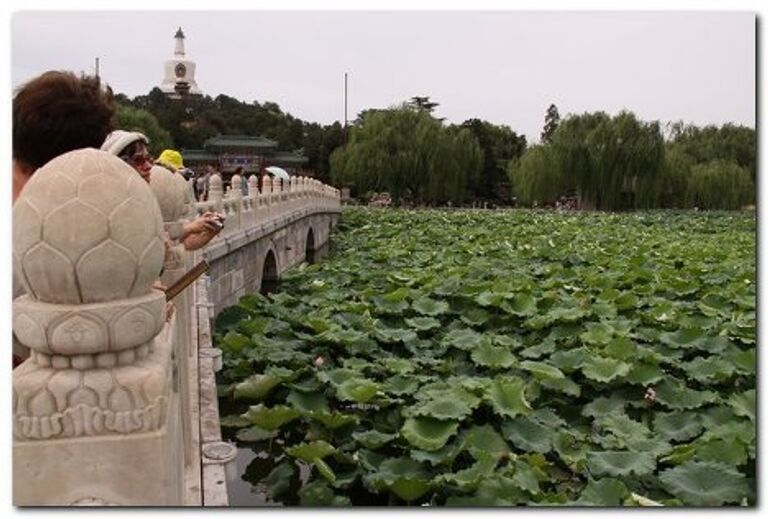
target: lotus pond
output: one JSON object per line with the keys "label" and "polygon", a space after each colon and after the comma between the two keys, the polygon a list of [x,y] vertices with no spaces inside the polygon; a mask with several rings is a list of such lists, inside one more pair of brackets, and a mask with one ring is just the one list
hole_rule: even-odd
{"label": "lotus pond", "polygon": [[225,436],[254,453],[243,477],[267,504],[318,506],[371,505],[496,506],[629,506],[655,504],[686,506],[755,505],[756,481],[755,213],[589,213],[381,210],[346,208],[333,235],[333,253],[321,263],[291,269],[281,280],[281,292],[269,296],[249,295],[217,316],[215,340],[224,353],[224,368],[219,374],[221,421]]}

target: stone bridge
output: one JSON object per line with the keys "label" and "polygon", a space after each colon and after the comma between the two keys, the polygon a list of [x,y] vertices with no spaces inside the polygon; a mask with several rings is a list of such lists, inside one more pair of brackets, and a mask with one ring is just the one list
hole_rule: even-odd
{"label": "stone bridge", "polygon": [[[224,194],[220,177],[212,176],[208,201],[194,202],[191,184],[161,168],[153,169],[149,188],[123,161],[96,150],[79,150],[54,159],[35,174],[14,206],[14,271],[27,293],[14,300],[13,327],[17,340],[31,349],[30,358],[13,371],[13,500],[15,505],[227,506],[227,473],[232,471],[235,447],[221,440],[214,372],[221,367],[221,353],[211,343],[211,322],[216,313],[248,292],[272,290],[283,271],[304,261],[313,262],[323,252],[340,212],[340,192],[311,178],[295,177],[286,182],[266,180],[260,191],[256,178],[233,178],[231,190]],[[203,249],[189,252],[181,245],[163,246],[164,237],[180,238],[182,222],[211,209],[226,214],[224,230]],[[174,299],[175,311],[166,319],[165,295],[151,285],[158,278],[168,286],[203,258],[211,265],[209,271]]]}

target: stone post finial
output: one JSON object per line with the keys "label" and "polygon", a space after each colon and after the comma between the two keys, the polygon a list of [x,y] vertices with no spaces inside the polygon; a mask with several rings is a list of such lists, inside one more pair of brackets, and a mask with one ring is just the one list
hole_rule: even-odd
{"label": "stone post finial", "polygon": [[249,196],[255,196],[258,192],[258,177],[255,175],[251,175],[247,180],[248,188],[248,192]]}
{"label": "stone post finial", "polygon": [[218,174],[212,174],[209,180],[209,200],[216,202],[220,202],[223,198],[223,182],[221,176]]}
{"label": "stone post finial", "polygon": [[271,176],[269,175],[265,175],[263,179],[263,186],[262,193],[269,194],[271,194],[273,189],[273,180]]}
{"label": "stone post finial", "polygon": [[152,190],[131,167],[107,152],[87,149],[66,153],[43,166],[30,180],[13,208],[14,271],[28,292],[14,300],[13,329],[20,342],[33,350],[30,359],[13,372],[14,435],[18,438],[34,439],[120,433],[157,428],[163,420],[169,367],[158,362],[155,367],[145,361],[153,352],[152,341],[165,325],[165,295],[151,288],[161,269],[164,257],[163,220]]}
{"label": "stone post finial", "polygon": [[240,175],[234,174],[231,180],[231,195],[235,197],[242,197],[242,178]]}

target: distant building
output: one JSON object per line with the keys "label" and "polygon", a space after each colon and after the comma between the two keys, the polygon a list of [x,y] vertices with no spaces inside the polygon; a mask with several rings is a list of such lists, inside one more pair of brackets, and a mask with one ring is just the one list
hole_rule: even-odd
{"label": "distant building", "polygon": [[308,162],[308,158],[298,153],[277,150],[278,142],[259,136],[232,135],[219,135],[206,140],[203,145],[204,149],[186,149],[181,151],[185,165],[197,172],[202,172],[208,164],[212,165],[221,173],[225,181],[229,179],[238,166],[242,166],[244,175],[248,176],[261,173],[265,167],[276,166],[284,169],[291,175],[298,175],[311,176],[311,172],[304,170],[303,166]]}
{"label": "distant building", "polygon": [[174,58],[165,62],[164,71],[164,79],[160,87],[161,91],[170,97],[175,98],[179,98],[183,95],[203,95],[195,80],[195,63],[185,58],[184,42],[185,36],[180,26],[174,37],[175,43]]}

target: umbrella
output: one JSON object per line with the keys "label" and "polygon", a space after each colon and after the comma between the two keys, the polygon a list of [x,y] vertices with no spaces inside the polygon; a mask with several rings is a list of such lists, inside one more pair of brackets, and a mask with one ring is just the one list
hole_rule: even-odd
{"label": "umbrella", "polygon": [[291,177],[288,172],[281,168],[273,166],[265,167],[265,170],[275,177],[287,180]]}

